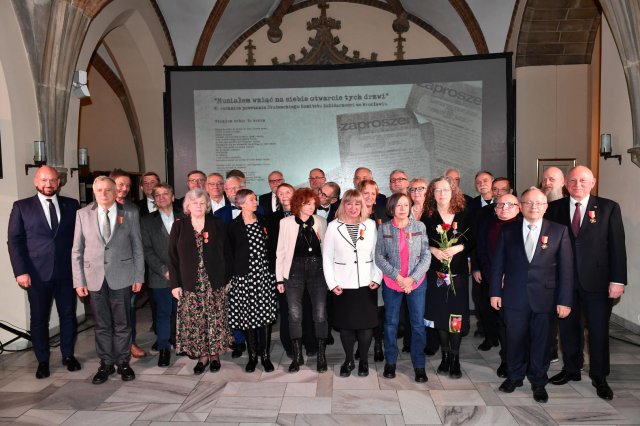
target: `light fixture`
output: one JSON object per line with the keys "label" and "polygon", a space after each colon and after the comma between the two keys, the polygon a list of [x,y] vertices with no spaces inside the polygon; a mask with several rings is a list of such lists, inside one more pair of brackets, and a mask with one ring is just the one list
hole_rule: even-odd
{"label": "light fixture", "polygon": [[617,158],[619,161],[620,166],[621,164],[621,154],[616,155],[612,155],[612,151],[611,134],[601,134],[600,143],[600,156],[606,160],[610,158]]}
{"label": "light fixture", "polygon": [[25,164],[25,174],[28,175],[29,168],[38,168],[44,165],[46,165],[47,161],[46,152],[46,141],[34,141],[34,151],[33,164]]}
{"label": "light fixture", "polygon": [[87,71],[78,70],[74,72],[72,84],[73,90],[74,95],[79,99],[90,97],[90,93],[87,84],[88,80],[87,79]]}
{"label": "light fixture", "polygon": [[70,168],[71,172],[71,176],[73,177],[73,172],[75,171],[79,171],[79,169],[88,166],[88,149],[86,148],[79,148],[78,153],[78,167],[74,168]]}

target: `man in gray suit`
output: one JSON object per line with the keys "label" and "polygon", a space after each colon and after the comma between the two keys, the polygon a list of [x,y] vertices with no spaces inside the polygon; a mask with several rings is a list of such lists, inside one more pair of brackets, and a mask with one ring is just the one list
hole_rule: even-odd
{"label": "man in gray suit", "polygon": [[104,383],[110,375],[115,373],[115,363],[123,381],[133,380],[135,375],[129,364],[131,354],[130,350],[131,328],[129,308],[131,293],[140,291],[144,277],[144,260],[139,221],[138,210],[130,206],[116,203],[116,184],[110,177],[98,176],[93,183],[95,202],[77,212],[72,257],[73,284],[79,297],[84,297],[91,294],[90,300],[95,322],[96,351],[101,361],[98,371],[93,378],[94,385]]}

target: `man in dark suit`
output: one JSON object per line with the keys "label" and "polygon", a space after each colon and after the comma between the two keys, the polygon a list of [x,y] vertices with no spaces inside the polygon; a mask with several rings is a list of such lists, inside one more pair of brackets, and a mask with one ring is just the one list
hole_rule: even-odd
{"label": "man in dark suit", "polygon": [[[211,210],[210,214],[213,215],[216,211],[230,203],[224,191],[224,177],[220,173],[212,172],[207,176],[206,187],[207,193],[209,194],[211,201]],[[173,205],[178,209],[183,210],[183,201],[177,200]]]}
{"label": "man in dark suit", "polygon": [[543,219],[547,206],[546,198],[542,190],[532,187],[523,193],[521,204],[523,216],[512,223],[502,226],[498,239],[490,281],[491,306],[495,309],[501,309],[506,327],[507,347],[507,378],[498,389],[503,392],[510,393],[523,384],[525,374],[531,384],[535,401],[547,403],[548,395],[545,389],[550,361],[549,352],[555,315],[563,319],[570,313],[573,299],[573,259],[568,227]]}
{"label": "man in dark suit", "polygon": [[340,204],[340,198],[341,188],[336,182],[326,182],[318,191],[320,201],[320,205],[318,205],[316,213],[317,215],[326,219],[327,223],[331,222],[335,218],[335,214]]}
{"label": "man in dark suit", "polygon": [[[190,170],[187,175],[187,191],[198,188],[202,189],[206,189],[207,177],[205,173],[199,170]],[[181,210],[184,203],[184,197],[177,199],[174,206]]]}
{"label": "man in dark suit", "polygon": [[589,352],[590,358],[589,375],[599,397],[610,401],[613,397],[613,393],[606,380],[610,372],[609,349],[609,322],[613,301],[621,297],[627,282],[627,267],[624,229],[619,205],[613,201],[605,198],[589,195],[595,184],[595,179],[588,167],[578,166],[568,172],[566,184],[570,196],[550,203],[546,218],[567,226],[571,229],[570,238],[574,252],[575,263],[574,308],[568,318],[560,322],[560,336],[563,354],[563,370],[549,380],[552,384],[561,385],[571,381],[581,381],[580,365],[583,330],[580,315],[584,315],[589,333]]}
{"label": "man in dark suit", "polygon": [[14,202],[10,216],[8,228],[8,249],[13,271],[19,286],[26,289],[30,306],[30,323],[32,344],[39,364],[36,373],[38,379],[49,377],[49,319],[52,302],[55,298],[60,323],[61,349],[63,361],[69,371],[80,370],[81,366],[74,356],[74,350],[76,335],[75,294],[73,290],[71,267],[71,252],[76,214],[80,204],[74,199],[57,195],[60,182],[57,171],[53,167],[43,166],[37,170],[34,180],[34,184],[38,193],[34,196]]}
{"label": "man in dark suit", "polygon": [[143,174],[141,178],[141,187],[144,195],[143,199],[138,201],[136,203],[139,208],[139,213],[140,217],[142,217],[157,210],[157,208],[154,203],[152,192],[155,186],[160,183],[160,179],[158,174],[151,171]]}
{"label": "man in dark suit", "polygon": [[158,210],[141,219],[141,231],[145,262],[148,268],[148,286],[151,291],[151,295],[155,303],[155,327],[157,339],[156,344],[159,351],[158,366],[167,367],[170,363],[170,357],[171,341],[175,342],[176,301],[171,295],[171,283],[169,279],[168,255],[169,237],[174,221],[183,217],[182,210],[173,207],[174,196],[172,187],[167,184],[159,184],[154,189],[154,199]]}
{"label": "man in dark suit", "polygon": [[[232,176],[227,178],[224,184],[224,189],[227,202],[224,207],[218,209],[213,215],[214,216],[222,219],[226,225],[228,224],[234,219],[241,214],[241,209],[235,205],[236,192],[241,189],[242,182],[241,179],[235,176]],[[264,215],[263,207],[259,206],[255,214]]]}
{"label": "man in dark suit", "polygon": [[96,201],[77,212],[71,258],[74,288],[81,298],[91,294],[90,300],[95,322],[96,351],[100,359],[100,366],[92,381],[95,385],[103,383],[115,372],[114,363],[123,381],[134,380],[135,374],[129,365],[131,334],[130,311],[131,291],[140,292],[144,278],[144,256],[140,230],[139,210],[127,205],[121,205],[115,201],[115,183],[110,177],[98,176],[93,183],[93,190]]}
{"label": "man in dark suit", "polygon": [[259,195],[259,204],[263,209],[266,215],[270,215],[279,209],[279,205],[276,194],[277,189],[279,185],[285,182],[282,172],[276,170],[271,172],[268,176],[268,183],[271,191],[265,194]]}
{"label": "man in dark suit", "polygon": [[[364,181],[371,181],[375,182],[370,169],[365,167],[359,167],[354,171],[353,184],[355,189],[358,189],[360,187],[360,183]],[[378,187],[378,193],[375,200],[375,204],[382,206],[383,210],[386,205],[387,198],[384,194],[380,193]]]}

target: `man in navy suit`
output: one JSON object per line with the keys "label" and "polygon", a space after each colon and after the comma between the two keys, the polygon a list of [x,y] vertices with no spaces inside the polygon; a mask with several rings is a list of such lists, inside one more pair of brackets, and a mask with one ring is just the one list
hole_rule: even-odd
{"label": "man in navy suit", "polygon": [[550,347],[555,315],[564,319],[571,311],[573,292],[573,259],[568,227],[543,219],[547,206],[546,197],[541,190],[531,187],[523,193],[521,204],[523,217],[502,226],[499,236],[490,279],[490,298],[493,309],[501,309],[506,327],[507,350],[507,378],[498,389],[503,392],[510,393],[523,384],[525,374],[531,384],[534,400],[538,402],[547,402],[548,398],[545,386],[548,381],[547,373],[550,363]]}
{"label": "man in navy suit", "polygon": [[550,380],[552,384],[561,385],[571,381],[581,381],[580,366],[583,330],[580,315],[584,314],[589,332],[589,375],[599,397],[610,401],[613,397],[613,392],[605,380],[610,371],[609,350],[609,322],[613,301],[621,297],[627,282],[627,266],[624,229],[619,205],[613,201],[605,198],[589,195],[596,182],[593,174],[586,166],[576,166],[567,174],[566,185],[570,196],[550,203],[547,215],[548,219],[568,226],[571,230],[570,235],[575,261],[574,309],[567,319],[560,322],[559,328],[563,354],[563,370]]}
{"label": "man in navy suit", "polygon": [[75,295],[73,288],[71,266],[71,251],[75,226],[76,212],[79,208],[79,203],[74,199],[57,195],[60,181],[57,171],[49,166],[43,166],[37,170],[34,180],[35,186],[38,192],[35,196],[16,201],[10,214],[8,230],[8,248],[13,271],[18,285],[27,291],[31,313],[30,324],[32,341],[35,354],[39,363],[36,374],[38,379],[50,376],[49,363],[49,319],[52,301],[55,300],[60,322],[61,350],[64,364],[69,371],[80,370],[81,366],[74,356],[74,348],[76,336]]}
{"label": "man in navy suit", "polygon": [[157,208],[154,203],[152,192],[156,185],[160,183],[160,179],[158,174],[154,172],[150,171],[143,174],[141,178],[141,185],[144,195],[143,199],[136,202],[137,206],[139,207],[139,211],[140,217],[142,217],[157,210]]}
{"label": "man in navy suit", "polygon": [[268,176],[268,183],[271,191],[265,194],[259,195],[259,204],[263,209],[266,215],[270,215],[275,212],[280,208],[276,195],[276,193],[278,186],[285,182],[283,175],[280,171],[276,170],[271,172]]}

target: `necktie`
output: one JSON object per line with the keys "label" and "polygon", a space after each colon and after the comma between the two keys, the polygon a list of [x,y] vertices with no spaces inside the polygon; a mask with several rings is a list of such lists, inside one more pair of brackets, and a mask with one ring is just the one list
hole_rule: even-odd
{"label": "necktie", "polygon": [[54,234],[56,233],[57,229],[59,223],[56,210],[54,205],[52,201],[52,199],[47,199],[49,209],[50,221],[51,229]]}
{"label": "necktie", "polygon": [[109,210],[106,209],[104,210],[105,214],[105,219],[103,223],[103,229],[102,231],[103,237],[105,241],[109,241],[111,236],[111,228],[109,216]]}
{"label": "necktie", "polygon": [[581,203],[576,201],[575,208],[576,206],[575,211],[572,219],[571,226],[571,227],[574,237],[577,237],[579,233],[580,227],[581,215],[582,217],[581,210]]}
{"label": "necktie", "polygon": [[536,245],[536,242],[533,237],[534,230],[538,227],[535,225],[530,224],[528,225],[527,225],[529,229],[529,233],[527,235],[525,242],[525,249],[527,257],[530,263],[533,257]]}

